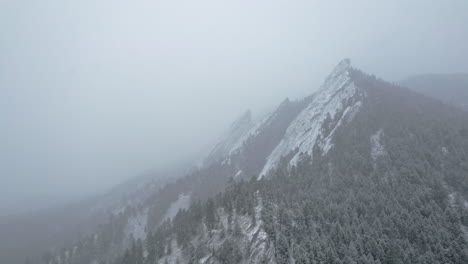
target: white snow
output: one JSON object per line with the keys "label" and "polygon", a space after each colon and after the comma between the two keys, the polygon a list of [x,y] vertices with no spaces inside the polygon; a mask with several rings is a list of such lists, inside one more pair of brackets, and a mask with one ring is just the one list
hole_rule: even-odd
{"label": "white snow", "polygon": [[[239,215],[234,211],[232,217],[232,221],[237,221],[239,225],[242,234],[240,237],[236,237],[235,240],[239,247],[244,253],[244,263],[260,263],[265,254],[271,257],[270,261],[267,263],[273,263],[273,253],[268,250],[266,243],[268,243],[267,235],[263,229],[263,224],[261,219],[262,201],[258,191],[256,197],[256,205],[255,210],[256,224],[254,225],[252,221],[252,217],[247,215]],[[203,264],[210,264],[219,263],[213,252],[217,252],[227,238],[232,235],[226,232],[228,228],[228,217],[227,213],[221,208],[217,210],[220,223],[215,230],[208,231],[205,225],[200,229],[201,233],[190,242],[194,245],[202,243],[209,249],[206,255],[201,258],[198,263]],[[161,259],[158,263],[164,263],[165,259],[170,263],[175,263],[176,259],[179,259],[180,263],[187,263],[187,255],[173,240],[172,249],[172,254]],[[221,236],[221,229],[225,230],[225,236]]]}
{"label": "white snow", "polygon": [[172,203],[168,209],[165,215],[162,219],[163,219],[163,221],[167,219],[171,219],[178,213],[179,209],[186,209],[189,207],[190,203],[190,196],[189,194],[185,195],[183,194],[179,196],[178,200]]}
{"label": "white snow", "polygon": [[265,252],[266,244],[268,241],[266,232],[262,229],[263,223],[261,220],[261,212],[263,205],[262,200],[260,196],[257,191],[256,197],[258,202],[255,208],[256,225],[246,230],[246,235],[251,245],[250,255],[249,258],[252,263],[259,263],[261,258]]}
{"label": "white snow", "polygon": [[[290,164],[294,165],[298,160],[300,152],[311,153],[315,144],[318,140],[325,153],[332,147],[331,139],[337,127],[342,124],[343,120],[349,122],[354,116],[362,104],[358,101],[344,109],[343,101],[355,95],[359,90],[350,79],[349,74],[350,63],[348,59],[341,62],[327,78],[319,91],[314,95],[311,103],[292,121],[285,134],[282,140],[269,156],[265,165],[259,176],[259,179],[276,166],[282,156],[284,156],[297,148],[299,151],[293,158]],[[322,135],[322,125],[328,114],[333,118],[337,112],[344,110],[343,115],[331,132],[326,138],[319,139]]]}
{"label": "white snow", "polygon": [[371,156],[374,161],[379,157],[385,155],[386,152],[384,146],[381,141],[382,133],[383,135],[383,130],[381,129],[380,128],[377,132],[370,137],[371,147]]}
{"label": "white snow", "polygon": [[[234,142],[236,143],[231,144],[223,146],[230,149],[224,151],[227,157],[222,163],[222,165],[231,165],[231,155],[238,152],[242,151],[243,145],[246,140],[250,137],[254,137],[261,133],[263,129],[273,122],[277,116],[278,110],[275,111],[267,114],[255,121],[252,126],[248,130],[244,130],[243,134],[236,134],[232,135],[228,134],[224,136],[224,142],[230,141],[231,143]],[[277,109],[281,109],[280,108],[289,102],[288,98],[279,105]],[[227,140],[225,139],[231,137],[231,139]],[[233,137],[236,140],[232,140]]]}
{"label": "white snow", "polygon": [[334,128],[331,132],[326,138],[321,140],[320,145],[325,154],[326,153],[331,149],[332,145],[333,147],[332,140],[333,136],[338,127],[340,127],[343,122],[350,122],[354,117],[358,111],[362,104],[361,102],[356,102],[355,104],[351,106],[346,108],[342,116],[335,127]]}
{"label": "white snow", "polygon": [[247,131],[244,135],[237,140],[236,144],[233,144],[228,154],[231,154],[241,150],[244,142],[249,138],[249,137],[258,135],[266,125],[267,127],[276,117],[277,113],[276,111],[268,114],[263,117],[251,127],[251,129]]}
{"label": "white snow", "polygon": [[449,202],[451,206],[455,206],[456,196],[456,194],[457,193],[453,192],[449,194],[448,197]]}
{"label": "white snow", "polygon": [[240,170],[235,174],[234,179],[238,178],[241,174],[242,175],[243,172],[244,171]]}
{"label": "white snow", "polygon": [[209,154],[205,159],[209,161],[216,160],[230,154],[231,151],[241,145],[245,139],[246,135],[251,129],[255,125],[252,121],[252,116],[250,111],[248,111],[240,117],[234,122],[232,124],[228,130],[223,134]]}
{"label": "white snow", "polygon": [[449,153],[447,147],[443,146],[441,149],[443,154],[446,155]]}
{"label": "white snow", "polygon": [[185,263],[182,249],[178,246],[176,240],[174,239],[172,240],[171,241],[171,247],[172,251],[171,254],[164,257],[157,262],[163,264],[164,264],[167,259],[167,262],[173,264],[177,263],[178,260],[180,264],[181,263]]}
{"label": "white snow", "polygon": [[147,221],[148,209],[146,208],[135,216],[129,218],[127,225],[125,229],[125,233],[128,237],[132,236],[136,239],[141,239],[143,240],[146,236],[145,228],[146,228]]}

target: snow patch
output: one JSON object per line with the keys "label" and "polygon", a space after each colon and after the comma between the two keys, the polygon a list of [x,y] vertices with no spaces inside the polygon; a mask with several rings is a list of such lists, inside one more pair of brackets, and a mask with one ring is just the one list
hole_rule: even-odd
{"label": "snow patch", "polygon": [[188,193],[187,195],[181,194],[177,200],[171,204],[167,211],[165,215],[162,219],[163,219],[163,221],[167,219],[172,219],[177,214],[180,209],[186,209],[189,207],[190,203],[190,196]]}
{"label": "snow patch", "polygon": [[172,240],[171,241],[171,248],[172,250],[170,255],[167,255],[159,260],[158,263],[162,264],[167,263],[175,264],[176,263],[185,263],[184,261],[183,250],[177,244],[176,240],[174,239]]}
{"label": "snow patch", "polygon": [[371,147],[371,156],[374,161],[379,157],[385,155],[386,152],[384,146],[381,141],[382,133],[383,135],[383,130],[381,129],[380,128],[377,132],[370,137]]}
{"label": "snow patch", "polygon": [[453,192],[448,195],[448,199],[449,203],[452,207],[455,206],[456,197],[456,193],[454,192]]}
{"label": "snow patch", "polygon": [[125,233],[128,237],[132,236],[136,239],[142,239],[142,240],[146,237],[146,233],[145,231],[147,223],[148,209],[144,209],[143,211],[134,216],[129,218],[125,229]]}
{"label": "snow patch", "polygon": [[447,147],[443,146],[441,149],[444,156],[448,155],[449,152],[448,151]]}
{"label": "snow patch", "polygon": [[240,176],[241,176],[243,172],[244,171],[240,170],[235,174],[234,179],[236,179]]}

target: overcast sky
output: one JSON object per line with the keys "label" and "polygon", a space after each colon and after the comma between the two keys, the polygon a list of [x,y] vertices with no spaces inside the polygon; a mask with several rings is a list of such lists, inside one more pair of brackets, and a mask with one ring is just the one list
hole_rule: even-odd
{"label": "overcast sky", "polygon": [[410,74],[468,72],[468,0],[363,1],[271,0],[149,0],[142,1],[92,0],[67,1],[59,0],[0,0],[0,208],[36,197],[59,197],[87,195],[104,190],[128,178],[175,161],[199,156],[238,115],[250,107],[256,114],[281,102],[286,97],[297,98],[313,93],[338,60],[348,56],[356,67],[390,80],[398,80]]}

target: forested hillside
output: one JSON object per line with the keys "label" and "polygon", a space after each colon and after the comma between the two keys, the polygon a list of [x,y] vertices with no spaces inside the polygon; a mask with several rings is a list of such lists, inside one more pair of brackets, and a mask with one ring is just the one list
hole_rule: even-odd
{"label": "forested hillside", "polygon": [[[331,74],[317,93],[303,100],[295,102],[285,101],[278,109],[240,136],[236,133],[236,141],[243,138],[241,145],[234,144],[230,150],[223,145],[225,156],[216,160],[175,182],[166,185],[140,204],[117,214],[99,233],[46,259],[47,263],[112,263],[116,264],[191,263],[411,263],[468,263],[468,208],[468,115],[459,109],[384,81],[351,67],[348,61],[343,61]],[[144,218],[144,232],[127,232],[128,222],[136,218]],[[177,203],[180,209],[174,217],[167,214]],[[190,197],[190,204],[181,205],[184,197]],[[275,153],[284,153],[278,160]]]}

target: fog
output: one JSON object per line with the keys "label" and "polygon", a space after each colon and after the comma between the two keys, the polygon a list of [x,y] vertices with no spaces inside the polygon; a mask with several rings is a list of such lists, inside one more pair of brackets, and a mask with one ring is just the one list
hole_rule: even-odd
{"label": "fog", "polygon": [[204,0],[115,1],[7,0],[0,3],[0,209],[29,206],[73,199],[105,191],[118,183],[145,172],[183,160],[197,162],[235,118],[248,108],[258,115],[272,108],[285,98],[299,98],[315,91],[332,67],[342,58],[349,57],[356,66],[390,80],[398,80],[412,74],[468,72],[468,30],[467,1],[412,1],[348,1],[248,0],[226,1]]}

